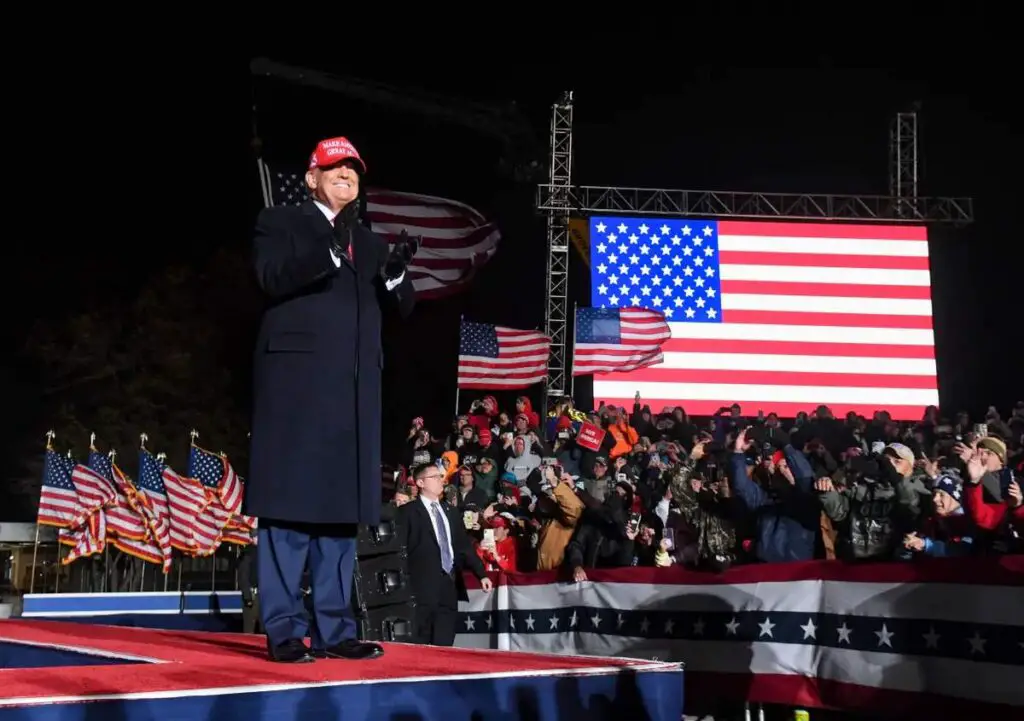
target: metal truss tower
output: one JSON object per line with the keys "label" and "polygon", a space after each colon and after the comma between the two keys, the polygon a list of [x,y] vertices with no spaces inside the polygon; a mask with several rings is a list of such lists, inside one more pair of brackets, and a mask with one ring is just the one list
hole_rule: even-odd
{"label": "metal truss tower", "polygon": [[[906,112],[897,114],[890,128],[890,165],[889,193],[891,197],[900,200],[896,208],[901,217],[913,216],[913,204],[918,197],[918,171],[917,112]],[[907,201],[906,205],[901,201]]]}
{"label": "metal truss tower", "polygon": [[877,223],[937,223],[961,226],[973,222],[973,200],[969,198],[927,198],[918,196],[917,114],[899,113],[892,130],[890,195],[884,196],[866,196],[583,186],[572,186],[572,160],[573,92],[567,91],[553,107],[551,130],[550,183],[538,186],[537,209],[547,216],[548,270],[545,329],[552,340],[546,396],[565,396],[567,383],[568,272],[570,239],[568,224],[570,216],[603,213],[621,213],[642,216],[667,216],[729,217],[772,220],[851,221]]}
{"label": "metal truss tower", "polygon": [[545,331],[551,340],[551,345],[546,392],[547,397],[560,397],[566,395],[567,377],[568,285],[570,239],[568,227],[570,212],[572,208],[573,92],[568,90],[552,107],[549,182],[546,187],[550,189],[546,205],[548,250]]}

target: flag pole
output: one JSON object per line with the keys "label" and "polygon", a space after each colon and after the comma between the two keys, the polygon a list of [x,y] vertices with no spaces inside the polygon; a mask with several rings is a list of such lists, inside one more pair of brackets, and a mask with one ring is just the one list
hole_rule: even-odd
{"label": "flag pole", "polygon": [[[569,371],[570,373],[570,398],[574,400],[574,392],[575,376],[572,372],[572,368],[574,364],[571,356],[569,360],[570,367]],[[578,302],[574,301],[573,310],[573,350],[575,350],[575,338],[578,308]]]}
{"label": "flag pole", "polygon": [[[457,418],[459,414],[460,392],[458,377],[458,358],[459,352],[457,352],[457,376],[456,383],[455,406],[455,418]],[[461,348],[461,339],[462,327],[464,319],[464,314],[460,314],[459,337],[459,351]]]}
{"label": "flag pole", "polygon": [[[40,532],[38,518],[38,513],[35,532],[35,538],[33,546],[33,553],[29,593],[33,593],[35,580],[39,543],[39,538]],[[45,434],[46,440],[45,450],[48,452],[54,449],[52,443],[56,433],[52,430],[50,430]],[[59,535],[58,537],[58,546],[59,544]]]}

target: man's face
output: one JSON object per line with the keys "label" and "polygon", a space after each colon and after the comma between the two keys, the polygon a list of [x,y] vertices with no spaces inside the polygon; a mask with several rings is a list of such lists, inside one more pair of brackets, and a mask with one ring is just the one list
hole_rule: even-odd
{"label": "man's face", "polygon": [[523,434],[527,433],[528,427],[528,423],[525,419],[521,417],[517,417],[515,423],[515,427],[518,433]]}
{"label": "man's face", "polygon": [[432,467],[424,473],[424,475],[416,480],[416,486],[428,494],[428,498],[441,496],[444,490],[444,475],[442,471],[436,467]]}
{"label": "man's face", "polygon": [[638,540],[644,545],[651,545],[655,536],[655,530],[647,525],[641,525],[638,537]]}
{"label": "man's face", "polygon": [[987,471],[993,472],[997,472],[1001,470],[1003,465],[1002,462],[997,454],[985,447],[977,447],[977,454],[979,459]]}
{"label": "man's face", "polygon": [[306,177],[307,183],[315,198],[319,200],[333,210],[340,210],[358,197],[359,191],[359,176],[352,161],[346,161],[337,165],[326,168],[316,168],[308,172]]}
{"label": "man's face", "polygon": [[912,473],[913,469],[913,465],[904,459],[892,452],[886,452],[883,455],[893,466],[900,475],[905,478],[909,477]]}
{"label": "man's face", "polygon": [[933,493],[933,500],[936,511],[939,516],[948,516],[954,513],[960,507],[960,503],[952,496],[944,490],[937,489]]}
{"label": "man's face", "polygon": [[608,470],[606,464],[599,462],[595,462],[593,465],[593,469],[596,477],[601,478],[606,475]]}

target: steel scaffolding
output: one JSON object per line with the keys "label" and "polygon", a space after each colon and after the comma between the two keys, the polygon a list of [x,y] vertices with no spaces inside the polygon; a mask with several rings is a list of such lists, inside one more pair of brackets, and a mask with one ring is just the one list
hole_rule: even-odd
{"label": "steel scaffolding", "polygon": [[803,194],[585,186],[572,186],[573,92],[567,90],[553,106],[550,134],[550,182],[538,186],[537,209],[546,215],[548,248],[545,328],[552,342],[545,396],[566,396],[567,363],[569,243],[568,225],[570,216],[603,213],[621,213],[642,216],[687,216],[753,218],[783,220],[884,222],[889,223],[922,223],[964,225],[974,222],[972,198],[924,198],[918,196],[917,113],[900,113],[895,120],[890,135],[890,196],[865,196],[822,194]]}
{"label": "steel scaffolding", "polygon": [[544,209],[547,215],[547,243],[548,247],[545,331],[551,340],[551,345],[546,392],[547,396],[564,396],[566,391],[568,308],[569,239],[568,224],[572,203],[572,168],[573,92],[567,91],[553,107],[550,135],[551,139],[549,177],[549,183],[543,187],[549,190]]}
{"label": "steel scaffolding", "polygon": [[918,149],[917,116],[916,112],[897,113],[892,123],[890,130],[890,166],[889,193],[892,198],[897,199],[895,211],[901,219],[909,218],[913,219],[915,212],[914,204],[918,197]]}

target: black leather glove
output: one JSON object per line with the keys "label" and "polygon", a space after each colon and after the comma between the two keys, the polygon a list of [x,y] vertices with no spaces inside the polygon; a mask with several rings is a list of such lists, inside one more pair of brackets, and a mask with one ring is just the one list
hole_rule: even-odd
{"label": "black leather glove", "polygon": [[386,280],[395,280],[404,273],[419,247],[419,238],[410,238],[404,229],[393,246],[384,266],[383,274]]}
{"label": "black leather glove", "polygon": [[333,237],[332,248],[335,254],[340,257],[348,254],[351,238],[352,229],[358,221],[359,217],[359,207],[357,202],[351,202],[344,207],[338,214],[335,219],[333,229]]}

